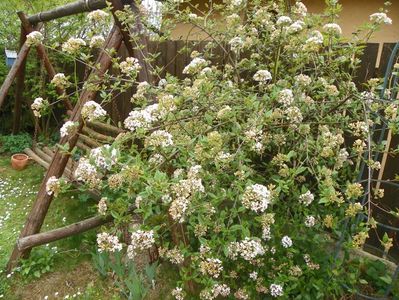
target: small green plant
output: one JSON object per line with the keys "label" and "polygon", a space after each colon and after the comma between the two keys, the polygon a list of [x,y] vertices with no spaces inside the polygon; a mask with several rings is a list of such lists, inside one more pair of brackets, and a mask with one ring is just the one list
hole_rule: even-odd
{"label": "small green plant", "polygon": [[57,247],[48,247],[46,246],[38,248],[33,251],[28,259],[21,260],[21,265],[18,270],[21,275],[25,277],[31,277],[40,278],[44,274],[50,271],[54,264],[54,257],[57,252]]}
{"label": "small green plant", "polygon": [[32,143],[32,139],[30,135],[27,133],[23,133],[21,134],[0,136],[0,153],[16,153],[21,152],[26,148],[30,147]]}

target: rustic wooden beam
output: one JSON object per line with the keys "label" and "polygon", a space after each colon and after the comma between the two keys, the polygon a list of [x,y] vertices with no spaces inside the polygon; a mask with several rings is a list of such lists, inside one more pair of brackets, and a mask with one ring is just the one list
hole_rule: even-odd
{"label": "rustic wooden beam", "polygon": [[49,21],[63,17],[81,13],[103,8],[107,7],[106,0],[81,0],[74,2],[46,11],[38,13],[29,17],[28,19],[30,23],[35,24],[41,22],[45,22]]}
{"label": "rustic wooden beam", "polygon": [[122,133],[126,132],[124,129],[108,124],[100,122],[95,121],[93,122],[87,122],[86,125],[91,128],[93,128],[97,130],[111,135],[115,137],[119,134]]}
{"label": "rustic wooden beam", "polygon": [[[55,69],[51,63],[47,54],[47,52],[45,48],[42,44],[40,44],[36,46],[36,47],[39,57],[43,62],[45,68],[49,76],[50,80],[56,75],[56,73]],[[17,13],[21,21],[21,23],[24,29],[27,33],[28,34],[32,32],[33,30],[31,24],[24,13],[20,11]],[[62,97],[62,100],[67,110],[72,110],[73,108],[72,104],[71,103],[68,99],[65,94],[65,92],[62,88],[56,87],[57,94]]]}
{"label": "rustic wooden beam", "polygon": [[100,133],[90,128],[85,126],[82,131],[84,134],[99,141],[106,143],[113,143],[111,142],[115,139],[113,137]]}
{"label": "rustic wooden beam", "polygon": [[65,238],[71,236],[84,232],[102,225],[107,223],[113,220],[112,216],[104,217],[100,216],[96,216],[67,226],[46,232],[30,235],[31,236],[22,237],[17,240],[17,246],[19,251],[23,251],[31,248],[37,246],[45,244]]}
{"label": "rustic wooden beam", "polygon": [[[23,98],[24,84],[25,77],[26,59],[25,59],[22,64],[17,74],[16,84],[15,101],[14,107],[13,126],[12,132],[15,134],[19,133],[20,130],[21,114]],[[26,32],[22,25],[21,24],[20,35],[20,39],[19,52],[26,40]]]}
{"label": "rustic wooden beam", "polygon": [[[69,151],[66,153],[57,148],[56,150],[53,159],[48,169],[45,177],[41,185],[34,204],[31,211],[28,216],[25,224],[20,234],[20,238],[38,233],[41,228],[50,205],[53,198],[52,195],[48,195],[46,191],[46,184],[48,179],[52,176],[59,178],[63,173],[70,155],[78,140],[79,134],[83,127],[84,123],[81,117],[81,110],[84,104],[88,101],[95,98],[97,91],[93,90],[83,90],[79,99],[72,113],[70,121],[79,122],[77,133],[70,137],[63,137],[59,143],[62,145],[69,143]],[[112,57],[108,53],[110,48],[118,50],[122,42],[122,36],[119,29],[114,26],[109,35],[105,44],[104,50],[101,51],[96,63],[99,68],[93,71],[89,79],[92,77],[97,80],[103,78],[105,73],[111,65],[112,61]],[[21,257],[26,257],[29,253],[30,249],[26,249],[21,252],[16,245],[11,255],[7,267],[8,270],[12,270],[16,265]]]}
{"label": "rustic wooden beam", "polygon": [[[0,109],[8,92],[12,84],[18,73],[24,65],[25,60],[30,50],[30,46],[28,46],[26,42],[25,42],[20,49],[18,55],[11,68],[0,89]],[[35,29],[38,30],[42,27],[40,26]]]}
{"label": "rustic wooden beam", "polygon": [[[18,239],[17,244],[18,249],[21,251],[37,246],[45,244],[59,240],[68,237],[82,233],[100,226],[110,222],[114,219],[111,215],[107,216],[97,216],[93,217],[59,228],[46,232],[36,234]],[[135,207],[130,207],[127,213],[132,214]],[[139,216],[134,216],[137,222],[139,221]]]}

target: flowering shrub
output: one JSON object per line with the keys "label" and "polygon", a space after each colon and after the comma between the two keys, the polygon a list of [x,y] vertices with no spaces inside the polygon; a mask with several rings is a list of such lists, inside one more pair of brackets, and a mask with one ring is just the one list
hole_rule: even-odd
{"label": "flowering shrub", "polygon": [[[378,98],[378,80],[370,80],[366,93],[361,93],[353,81],[362,44],[381,24],[391,24],[384,11],[370,16],[371,23],[364,26],[353,39],[344,42],[340,26],[335,23],[339,6],[336,1],[330,0],[324,15],[308,15],[304,3],[298,2],[288,11],[280,1],[270,1],[266,4],[256,0],[250,2],[233,0],[214,7],[229,26],[221,28],[217,22],[189,11],[181,12],[178,1],[165,1],[164,12],[177,17],[166,22],[165,29],[173,22],[188,22],[205,34],[209,42],[202,52],[191,52],[192,61],[184,68],[185,79],[168,76],[157,83],[135,82],[141,66],[137,59],[130,57],[121,62],[114,61],[121,74],[112,78],[113,89],[123,91],[128,86],[137,86],[137,93],[131,98],[135,107],[124,121],[125,133],[118,136],[112,145],[106,145],[81,158],[75,173],[76,180],[101,191],[103,196],[97,209],[100,215],[114,215],[116,226],[98,235],[99,252],[126,251],[127,259],[133,259],[137,253],[157,247],[161,259],[179,267],[180,277],[172,294],[176,299],[230,297],[237,299],[260,299],[266,296],[294,298],[298,295],[311,299],[343,294],[342,283],[350,284],[339,259],[333,260],[332,247],[335,240],[349,237],[344,244],[345,249],[362,246],[375,222],[370,216],[371,197],[357,181],[360,163],[365,162],[370,171],[379,168],[379,163],[370,158],[378,146],[371,139],[373,128],[383,118],[394,127],[396,120],[397,102],[387,103]],[[142,217],[142,224],[132,229],[130,241],[123,242],[118,231],[121,224],[129,224],[128,212],[132,209]],[[89,100],[82,109],[82,119],[91,121],[106,117],[106,113],[98,103]],[[65,52],[76,53],[87,42],[72,38],[62,46]],[[217,47],[227,59],[226,65],[214,64]],[[66,123],[61,130],[63,137],[73,134],[74,124]],[[126,26],[131,20],[129,12],[117,14]],[[96,12],[88,17],[94,22],[105,16]],[[55,193],[58,187],[52,180],[47,191]],[[365,222],[356,222],[359,215],[366,215]]]}

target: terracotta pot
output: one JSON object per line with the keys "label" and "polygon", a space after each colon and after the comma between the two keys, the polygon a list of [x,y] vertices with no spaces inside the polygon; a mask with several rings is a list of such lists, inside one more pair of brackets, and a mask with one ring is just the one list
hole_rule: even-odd
{"label": "terracotta pot", "polygon": [[11,156],[11,165],[13,169],[17,170],[21,170],[25,168],[28,162],[29,158],[26,154],[18,153]]}

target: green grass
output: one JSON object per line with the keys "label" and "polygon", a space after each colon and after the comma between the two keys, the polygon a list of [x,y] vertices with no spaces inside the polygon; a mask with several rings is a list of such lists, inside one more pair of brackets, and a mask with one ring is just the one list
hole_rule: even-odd
{"label": "green grass", "polygon": [[[103,299],[99,297],[108,294],[102,287],[96,272],[91,266],[91,253],[94,248],[96,231],[92,230],[88,232],[61,240],[50,244],[37,247],[32,250],[31,259],[26,262],[30,269],[32,263],[36,264],[40,258],[44,257],[42,264],[39,269],[46,268],[46,263],[50,265],[47,274],[34,274],[33,269],[38,266],[32,266],[31,274],[23,276],[16,272],[8,276],[3,271],[0,276],[0,298],[2,294],[4,299],[30,299],[26,294],[26,288],[47,291],[49,287],[43,286],[42,280],[46,279],[46,284],[51,285],[51,277],[62,282],[62,277],[73,274],[71,280],[78,280],[80,276],[82,281],[74,284],[83,286],[73,288],[85,295],[84,291],[88,285],[89,295],[84,299]],[[28,214],[34,202],[45,172],[43,168],[32,162],[23,171],[15,171],[10,166],[10,157],[2,155],[0,159],[0,269],[4,269]],[[46,231],[73,223],[93,215],[94,201],[81,197],[81,193],[76,191],[58,197],[53,200],[41,231]],[[76,272],[79,268],[84,268],[84,271]],[[64,292],[60,286],[60,296]],[[40,279],[34,275],[40,275]]]}

